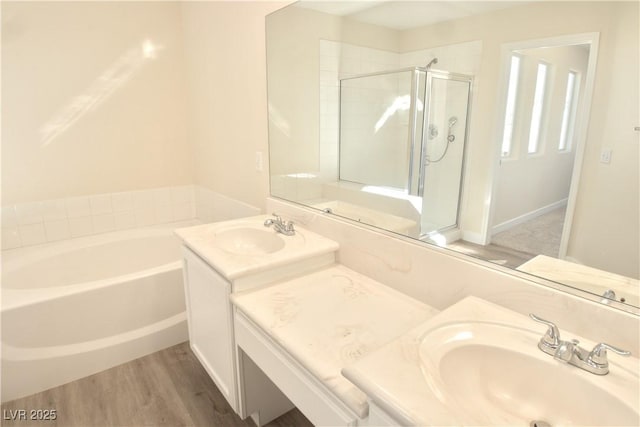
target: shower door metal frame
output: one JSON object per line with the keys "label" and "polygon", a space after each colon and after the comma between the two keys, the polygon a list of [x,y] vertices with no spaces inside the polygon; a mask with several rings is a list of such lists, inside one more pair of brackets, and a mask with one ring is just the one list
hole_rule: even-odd
{"label": "shower door metal frame", "polygon": [[[406,72],[412,72],[410,94],[411,98],[410,109],[410,121],[407,148],[408,153],[407,157],[408,165],[407,190],[408,194],[424,197],[428,128],[431,109],[431,94],[434,78],[468,83],[467,103],[464,132],[462,161],[460,171],[460,181],[455,222],[435,231],[443,231],[459,227],[460,207],[465,187],[464,183],[465,179],[472,103],[474,77],[470,75],[434,69],[427,67],[411,67],[347,76],[339,78],[339,133],[342,128],[342,81]],[[424,102],[422,115],[422,133],[418,135],[417,125],[419,118],[419,112],[417,106],[417,102],[419,98],[420,80],[422,72],[425,77]],[[340,169],[340,153],[338,159],[338,178],[342,181]],[[341,152],[342,138],[340,134],[338,151]],[[420,232],[420,239],[433,232],[425,233]],[[416,171],[416,156],[418,169]]]}
{"label": "shower door metal frame", "polygon": [[[418,195],[420,184],[422,156],[422,143],[424,136],[424,126],[422,129],[422,134],[420,137],[420,146],[417,145],[417,133],[418,113],[417,102],[418,104],[421,73],[424,73],[425,83],[425,90],[423,94],[423,115],[426,107],[426,102],[427,86],[426,82],[427,76],[427,69],[423,68],[415,67],[413,71],[411,92],[412,98],[410,114],[411,122],[409,131],[408,150],[408,166],[407,191],[409,195]],[[416,176],[415,166],[416,159],[418,168]]]}
{"label": "shower door metal frame", "polygon": [[465,180],[470,123],[474,76],[435,69],[426,69],[425,98],[425,104],[423,112],[423,128],[421,144],[419,184],[418,193],[418,197],[424,197],[424,189],[426,178],[426,167],[427,143],[426,138],[428,134],[424,129],[428,129],[430,113],[431,113],[431,99],[433,78],[463,82],[468,84],[467,103],[464,133],[462,162],[460,173],[460,187],[458,193],[458,197],[455,223],[427,233],[420,232],[420,239],[427,237],[432,233],[454,229],[459,226],[460,212],[460,207],[465,186],[464,184]]}

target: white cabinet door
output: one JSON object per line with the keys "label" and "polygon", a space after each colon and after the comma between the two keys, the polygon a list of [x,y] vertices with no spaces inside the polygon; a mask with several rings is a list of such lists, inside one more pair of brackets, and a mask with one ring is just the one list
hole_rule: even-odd
{"label": "white cabinet door", "polygon": [[233,346],[233,332],[231,307],[229,298],[231,287],[230,283],[190,250],[183,246],[183,252],[188,324],[190,344],[192,350],[234,410],[238,411],[237,403],[236,380]]}

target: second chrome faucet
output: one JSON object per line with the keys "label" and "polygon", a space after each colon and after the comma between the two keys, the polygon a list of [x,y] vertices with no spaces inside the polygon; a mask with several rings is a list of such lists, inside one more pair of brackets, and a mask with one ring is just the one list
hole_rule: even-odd
{"label": "second chrome faucet", "polygon": [[560,340],[560,334],[558,328],[554,323],[530,314],[529,316],[535,321],[544,324],[548,326],[548,330],[538,343],[538,348],[556,359],[578,367],[596,375],[606,375],[609,371],[609,365],[607,357],[607,350],[623,356],[631,356],[630,352],[615,347],[605,343],[599,343],[590,351],[579,346],[579,340],[566,341]]}
{"label": "second chrome faucet", "polygon": [[279,233],[289,236],[295,235],[294,223],[291,221],[285,221],[279,216],[275,213],[273,213],[274,218],[270,218],[264,221],[264,226],[266,227],[273,226],[274,230]]}

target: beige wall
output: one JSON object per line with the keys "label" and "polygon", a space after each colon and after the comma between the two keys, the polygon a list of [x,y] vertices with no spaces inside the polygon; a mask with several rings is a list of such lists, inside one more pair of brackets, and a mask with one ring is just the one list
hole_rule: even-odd
{"label": "beige wall", "polygon": [[[186,140],[182,37],[180,22],[180,3],[167,2],[2,2],[2,205],[58,198],[193,183],[192,152]],[[146,39],[158,47],[154,58],[145,58],[142,47]]]}
{"label": "beige wall", "polygon": [[[637,133],[633,132],[632,116],[637,121],[637,97],[629,104],[628,93],[637,92],[638,22],[638,5],[633,2],[566,2],[554,1],[536,3],[398,33],[392,39],[400,53],[478,40],[482,42],[481,64],[475,80],[464,193],[461,217],[462,227],[478,237],[488,216],[493,174],[492,167],[499,153],[496,105],[501,65],[501,46],[506,43],[592,32],[600,33],[600,52],[595,85],[594,106],[587,138],[581,189],[568,255],[581,261],[618,272],[637,276],[638,242],[638,176]],[[277,133],[277,152],[289,154],[271,159],[274,166],[283,158],[288,166],[301,152],[301,168],[317,165],[317,150],[314,139],[317,132],[317,122],[310,120],[318,116],[316,92],[311,92],[293,115],[283,115],[288,129],[305,122],[300,138],[288,139]],[[319,28],[309,19],[298,21],[292,11],[288,16],[291,20],[279,37],[286,41],[280,55],[293,51],[298,53],[300,67],[317,57],[317,53],[301,46],[304,39],[323,37],[334,40],[340,33],[334,22],[328,30]],[[284,87],[289,83],[292,92],[299,89],[306,94],[311,86],[297,80],[302,73],[290,71],[279,84]],[[614,157],[610,165],[599,164],[598,157],[603,146],[614,148]],[[605,196],[595,195],[608,186],[614,188]],[[290,171],[284,167],[273,172],[285,173]],[[298,116],[308,114],[306,122]],[[622,117],[627,118],[623,127],[620,123]],[[309,36],[310,27],[316,33]],[[621,264],[626,265],[632,269],[621,268]],[[357,44],[367,44],[362,39]],[[603,230],[614,230],[611,234]]]}
{"label": "beige wall", "polygon": [[320,40],[339,41],[350,44],[392,51],[397,51],[397,32],[373,25],[365,24],[311,10],[294,7],[290,7],[269,18],[268,48],[269,62],[269,105],[271,121],[269,135],[272,153],[276,153],[271,159],[271,173],[276,174],[284,174],[319,171],[320,167],[319,145],[320,139],[319,119],[320,115],[319,83],[321,79],[320,72]]}
{"label": "beige wall", "polygon": [[330,35],[339,30],[339,19],[332,16],[294,7],[290,7],[268,18],[267,48],[269,73],[267,74],[269,93],[269,140],[271,152],[277,154],[270,158],[271,172],[277,175],[319,170],[319,126],[320,110],[318,83],[320,79],[319,70],[319,39],[335,38]]}
{"label": "beige wall", "polygon": [[[268,13],[287,4],[272,2],[3,2],[2,51],[3,58],[2,77],[2,205],[76,196],[196,183],[235,199],[261,208],[268,193],[268,155],[264,20]],[[143,46],[146,39],[161,47],[153,59],[144,59]],[[255,171],[256,151],[264,153],[264,168],[262,172]]]}
{"label": "beige wall", "polygon": [[[255,170],[255,151],[267,152],[264,16],[285,3],[249,2],[165,2],[2,3],[2,204],[183,184],[194,182],[261,208],[268,193],[268,167],[262,173]],[[601,32],[598,72],[580,195],[569,252],[576,259],[630,275],[638,275],[638,134],[632,131],[638,119],[638,104],[627,102],[630,92],[638,93],[638,4],[631,2],[582,3],[578,9],[571,3],[550,2],[519,8],[527,20],[520,22],[507,10],[495,13],[503,23],[497,27],[482,17],[457,21],[447,28],[439,25],[403,33],[401,40],[392,40],[405,51],[482,39],[483,56],[474,103],[471,140],[467,169],[474,179],[466,181],[464,220],[470,228],[479,229],[484,210],[494,152],[494,106],[500,63],[500,43],[593,31]],[[336,39],[339,31],[347,31],[352,44],[365,44],[364,32],[333,28],[326,38]],[[141,44],[148,39],[160,46],[155,59],[140,59]],[[613,160],[608,166],[597,162],[601,147],[613,148]],[[299,110],[318,107],[317,99],[306,99]],[[299,46],[297,52],[316,56]],[[314,129],[301,130],[300,135],[312,134]],[[622,264],[636,267],[622,272]],[[554,8],[553,19],[548,19],[549,8]],[[299,31],[313,27],[305,23]],[[297,120],[285,117],[290,125]]]}
{"label": "beige wall", "polygon": [[[195,162],[195,179],[197,183],[217,192],[258,207],[264,207],[265,197],[269,195],[268,184],[269,171],[268,164],[266,71],[264,22],[265,15],[287,4],[274,2],[183,2],[182,6],[187,74],[188,110],[188,138],[194,144]],[[264,168],[262,172],[256,171],[255,158],[257,150],[264,155]]]}
{"label": "beige wall", "polygon": [[[636,1],[610,5],[610,27],[601,34],[601,45],[587,142],[575,215],[568,250],[568,256],[588,265],[636,278],[640,278],[640,218],[639,133],[633,129],[640,124],[639,45],[639,5]],[[599,156],[603,148],[612,149],[611,164],[600,163]]]}

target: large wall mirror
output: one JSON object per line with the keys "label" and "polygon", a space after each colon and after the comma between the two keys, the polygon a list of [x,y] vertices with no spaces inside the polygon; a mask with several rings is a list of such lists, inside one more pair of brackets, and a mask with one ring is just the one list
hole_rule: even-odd
{"label": "large wall mirror", "polygon": [[640,129],[639,2],[591,1],[400,1],[314,2],[300,1],[267,16],[267,58],[271,195],[456,251],[555,282],[598,296],[597,300],[620,307],[639,307],[640,248],[639,163]]}

